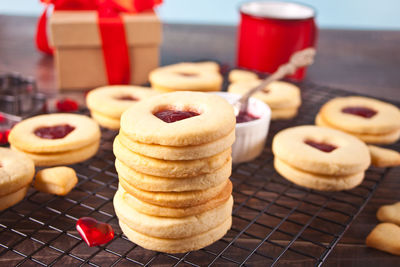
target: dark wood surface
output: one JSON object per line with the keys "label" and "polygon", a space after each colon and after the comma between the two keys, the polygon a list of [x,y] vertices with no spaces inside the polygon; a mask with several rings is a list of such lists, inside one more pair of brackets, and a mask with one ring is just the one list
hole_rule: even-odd
{"label": "dark wood surface", "polygon": [[[318,54],[314,65],[310,67],[307,79],[315,83],[339,88],[357,93],[361,93],[383,98],[400,101],[400,32],[390,31],[360,31],[338,30],[321,30],[319,35]],[[397,167],[380,186],[372,199],[348,230],[326,261],[325,266],[395,266],[400,264],[400,258],[368,248],[364,244],[365,237],[377,223],[375,215],[377,208],[382,205],[400,201],[400,171]],[[41,91],[51,94],[56,93],[55,86],[55,79],[52,58],[41,54],[35,50],[33,39],[36,22],[36,18],[24,17],[0,16],[0,73],[14,71],[35,77]],[[162,64],[203,59],[214,59],[233,66],[235,61],[236,45],[236,28],[220,26],[164,25],[164,41],[162,47]]]}

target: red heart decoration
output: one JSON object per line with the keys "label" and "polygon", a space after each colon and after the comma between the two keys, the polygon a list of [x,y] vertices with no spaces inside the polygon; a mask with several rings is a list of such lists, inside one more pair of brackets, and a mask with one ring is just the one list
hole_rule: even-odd
{"label": "red heart decoration", "polygon": [[83,217],[78,220],[76,224],[76,228],[79,233],[84,240],[90,247],[105,244],[112,240],[114,237],[114,232],[112,228],[109,224],[97,221],[96,219],[89,217]]}
{"label": "red heart decoration", "polygon": [[79,107],[77,102],[71,99],[67,98],[59,100],[56,103],[57,110],[61,112],[70,112],[77,111]]}

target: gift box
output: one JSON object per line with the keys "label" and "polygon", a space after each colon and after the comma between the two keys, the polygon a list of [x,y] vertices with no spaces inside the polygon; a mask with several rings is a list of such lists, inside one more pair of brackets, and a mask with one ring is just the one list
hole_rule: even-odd
{"label": "gift box", "polygon": [[[50,41],[54,51],[58,87],[64,90],[70,90],[89,89],[103,85],[128,83],[133,84],[142,84],[147,82],[149,72],[159,66],[159,46],[161,42],[162,29],[160,21],[153,11],[137,13],[121,13],[118,17],[124,24],[121,28],[124,32],[123,36],[113,36],[113,28],[105,34],[99,24],[99,17],[97,11],[80,11],[54,11],[50,18]],[[115,56],[114,52],[120,52],[120,50],[127,50],[126,54],[122,53],[122,57],[127,57],[126,62],[119,62],[121,55]],[[109,41],[118,43],[116,47],[109,47]],[[125,72],[129,77],[121,78],[121,73],[114,72]],[[118,46],[126,41],[126,48],[119,48]],[[118,40],[107,40],[116,38]],[[117,75],[116,79],[111,77]],[[115,23],[111,19],[111,24]],[[108,47],[108,52],[104,51]]]}

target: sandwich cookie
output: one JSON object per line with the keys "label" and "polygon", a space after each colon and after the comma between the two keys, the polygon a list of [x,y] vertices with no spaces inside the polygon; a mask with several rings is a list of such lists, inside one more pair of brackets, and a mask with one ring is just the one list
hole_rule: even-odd
{"label": "sandwich cookie", "polygon": [[152,88],[160,92],[185,91],[220,91],[222,85],[223,79],[219,72],[219,68],[217,64],[212,62],[202,62],[198,63],[181,63],[158,68],[154,70],[150,73],[149,78]]}
{"label": "sandwich cookie", "polygon": [[284,130],[275,135],[272,145],[272,150],[275,156],[274,165],[277,172],[287,179],[299,185],[319,190],[334,191],[349,189],[353,188],[362,182],[365,170],[369,167],[371,159],[367,146],[360,140],[352,136],[337,130],[315,126],[298,126],[290,128]]}
{"label": "sandwich cookie", "polygon": [[394,105],[370,98],[358,96],[351,96],[349,97],[341,97],[330,100],[321,107],[316,119],[316,124],[341,130],[354,135],[364,141],[370,143],[387,144],[396,142],[400,137],[400,110]]}
{"label": "sandwich cookie", "polygon": [[91,116],[102,126],[111,129],[120,129],[120,118],[123,112],[139,101],[143,100],[158,94],[158,93],[147,87],[124,85],[112,85],[110,86],[103,86],[90,91],[87,96],[86,103],[91,113]]}

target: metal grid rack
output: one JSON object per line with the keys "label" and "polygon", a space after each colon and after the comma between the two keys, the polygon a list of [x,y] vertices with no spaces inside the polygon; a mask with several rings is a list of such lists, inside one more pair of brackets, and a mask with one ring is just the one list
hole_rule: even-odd
{"label": "metal grid rack", "polygon": [[[0,212],[0,259],[6,260],[11,258],[15,261],[6,261],[10,265],[23,266],[35,264],[46,266],[54,265],[131,266],[144,266],[161,264],[165,266],[204,266],[208,265],[225,266],[248,266],[281,264],[294,259],[311,265],[321,265],[335,246],[351,223],[364,207],[381,181],[388,174],[389,169],[370,168],[363,183],[353,190],[340,192],[321,192],[300,187],[285,180],[275,172],[272,163],[273,157],[270,150],[272,137],[279,130],[293,125],[312,124],[315,115],[322,104],[331,98],[349,94],[342,91],[313,85],[301,85],[304,103],[297,118],[290,121],[272,122],[267,144],[261,156],[252,162],[234,166],[231,178],[234,186],[233,226],[224,238],[201,250],[183,254],[169,254],[150,251],[142,248],[129,241],[121,232],[113,209],[112,200],[118,184],[118,178],[114,166],[114,157],[112,153],[112,142],[116,133],[104,130],[102,136],[101,149],[95,157],[85,162],[73,166],[78,173],[79,183],[67,196],[62,197],[41,193],[31,189],[23,201],[11,208]],[[109,244],[97,247],[87,247],[75,229],[75,223],[81,216],[91,216],[111,224],[117,234]]]}

